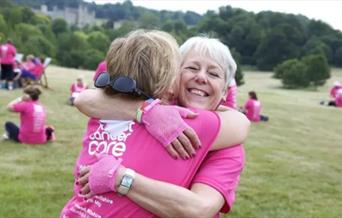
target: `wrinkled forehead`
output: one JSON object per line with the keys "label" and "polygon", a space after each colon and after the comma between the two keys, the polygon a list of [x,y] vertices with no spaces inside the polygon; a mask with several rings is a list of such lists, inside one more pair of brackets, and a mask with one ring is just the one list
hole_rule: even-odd
{"label": "wrinkled forehead", "polygon": [[227,67],[224,67],[221,63],[223,62],[218,61],[218,59],[208,51],[204,52],[197,52],[195,49],[191,50],[184,56],[183,57],[182,65],[192,63],[200,65],[203,64],[203,60],[209,61],[207,62],[211,64],[210,65],[209,68],[214,69],[216,69],[220,71],[220,73],[224,74],[224,78],[226,79],[226,73]]}

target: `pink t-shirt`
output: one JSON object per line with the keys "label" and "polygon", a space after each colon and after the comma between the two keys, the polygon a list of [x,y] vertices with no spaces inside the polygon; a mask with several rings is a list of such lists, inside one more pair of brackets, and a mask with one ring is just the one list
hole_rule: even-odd
{"label": "pink t-shirt", "polygon": [[335,104],[336,102],[336,107],[342,107],[342,88],[340,89],[336,92],[336,93]]}
{"label": "pink t-shirt", "polygon": [[17,103],[12,106],[12,110],[20,113],[20,120],[19,137],[19,141],[23,143],[32,144],[43,144],[46,142],[45,125],[46,115],[44,107],[37,101],[24,101]]}
{"label": "pink t-shirt", "polygon": [[226,101],[222,102],[221,104],[228,107],[235,109],[237,108],[237,86],[235,80],[233,80],[231,84],[229,86],[227,90],[227,96]]}
{"label": "pink t-shirt", "polygon": [[336,97],[336,94],[339,89],[342,89],[342,86],[341,85],[337,85],[337,86],[332,87],[330,91],[330,94],[333,99],[337,98]]}
{"label": "pink t-shirt", "polygon": [[25,62],[22,64],[22,67],[26,70],[30,72],[32,72],[36,66],[33,62],[33,61],[30,60]]}
{"label": "pink t-shirt", "polygon": [[87,85],[84,83],[83,83],[80,85],[76,82],[72,84],[70,88],[70,90],[73,96],[73,93],[79,93],[87,89]]}
{"label": "pink t-shirt", "polygon": [[[163,146],[159,143],[147,132],[143,126],[138,125],[131,121],[101,121],[100,124],[93,119],[89,121],[86,135],[85,136],[82,150],[76,164],[75,173],[79,172],[80,166],[90,165],[97,161],[95,154],[100,153],[104,153],[118,157],[123,159],[123,165],[134,170],[139,173],[150,178],[171,183],[188,188],[190,188],[191,181],[217,135],[219,130],[220,120],[215,112],[204,111],[197,111],[200,115],[194,119],[185,120],[197,133],[202,143],[202,148],[198,150],[195,157],[188,160],[175,160],[171,157]],[[156,216],[141,207],[126,197],[121,197],[114,193],[108,193],[101,195],[95,196],[85,201],[78,193],[79,187],[75,185],[74,190],[74,195],[64,208],[60,217],[140,217],[154,217]]]}
{"label": "pink t-shirt", "polygon": [[260,121],[261,105],[260,101],[256,100],[250,98],[246,103],[244,107],[246,111],[246,115],[249,120],[253,122],[258,122]]}
{"label": "pink t-shirt", "polygon": [[[192,183],[202,183],[212,187],[222,194],[225,199],[225,203],[221,210],[222,213],[228,213],[232,207],[235,200],[235,192],[239,183],[241,173],[244,167],[245,163],[245,153],[243,145],[237,145],[232,147],[231,147],[220,150],[214,151],[209,152],[202,163],[193,180]],[[215,217],[219,217],[218,213]]]}
{"label": "pink t-shirt", "polygon": [[16,49],[12,44],[8,43],[7,43],[0,46],[0,50],[1,64],[13,64],[15,63]]}
{"label": "pink t-shirt", "polygon": [[31,71],[31,72],[35,77],[37,80],[40,79],[42,74],[43,74],[44,70],[44,66],[40,61],[36,63]]}
{"label": "pink t-shirt", "polygon": [[107,63],[104,59],[104,61],[100,62],[97,67],[97,68],[93,77],[93,81],[95,81],[98,76],[103,72],[107,71]]}

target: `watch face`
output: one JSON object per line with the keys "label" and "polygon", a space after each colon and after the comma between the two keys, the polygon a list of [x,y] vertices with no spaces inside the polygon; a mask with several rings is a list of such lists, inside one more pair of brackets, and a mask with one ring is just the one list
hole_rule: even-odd
{"label": "watch face", "polygon": [[129,188],[132,184],[133,182],[133,178],[129,176],[124,176],[120,185],[124,186]]}

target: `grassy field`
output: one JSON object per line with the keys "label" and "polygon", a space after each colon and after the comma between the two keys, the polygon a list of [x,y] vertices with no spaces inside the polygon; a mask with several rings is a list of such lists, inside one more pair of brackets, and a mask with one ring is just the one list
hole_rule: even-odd
{"label": "grassy field", "polygon": [[[271,79],[271,73],[246,72],[245,76],[246,84],[239,88],[239,104],[243,104],[249,90],[256,90],[263,104],[263,113],[270,116],[270,122],[253,125],[249,139],[245,145],[247,154],[246,168],[243,173],[237,195],[237,200],[229,217],[293,217],[297,218],[314,217],[341,217],[342,211],[342,109],[323,107],[318,104],[320,100],[327,99],[329,87],[334,79],[342,80],[342,69],[333,69],[331,78],[326,85],[316,90],[283,90],[278,80]],[[66,104],[69,93],[69,87],[78,75],[83,75],[90,84],[92,72],[51,66],[47,69],[47,73],[51,90],[44,90],[41,100],[46,107],[48,114],[48,122],[56,127],[57,141],[46,145],[33,146],[18,144],[0,140],[0,217],[58,217],[59,212],[71,195],[73,182],[72,175],[73,165],[80,149],[81,141],[87,119],[74,108]],[[6,111],[5,107],[9,101],[21,95],[21,89],[9,92],[0,90],[0,120],[1,126],[7,120],[18,122],[18,115]]]}

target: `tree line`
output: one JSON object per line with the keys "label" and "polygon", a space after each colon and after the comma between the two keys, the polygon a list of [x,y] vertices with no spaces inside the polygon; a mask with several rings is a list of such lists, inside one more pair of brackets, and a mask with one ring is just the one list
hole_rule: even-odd
{"label": "tree line", "polygon": [[[69,67],[78,67],[94,69],[97,63],[105,57],[106,50],[112,40],[123,35],[136,28],[159,29],[169,32],[176,38],[179,44],[183,43],[189,37],[203,33],[216,37],[229,46],[235,58],[240,64],[254,66],[258,69],[268,71],[288,60],[300,60],[304,57],[312,55],[322,56],[328,65],[342,66],[342,33],[322,21],[309,19],[304,16],[267,11],[258,13],[249,12],[242,9],[233,8],[229,6],[220,7],[218,12],[208,11],[201,17],[192,12],[178,14],[173,12],[151,10],[140,7],[134,7],[130,1],[115,4],[117,11],[116,16],[112,9],[113,5],[100,5],[96,12],[99,17],[109,17],[109,22],[101,26],[86,27],[82,29],[68,26],[64,20],[58,19],[53,21],[47,17],[35,14],[28,8],[24,6],[13,5],[7,0],[2,0],[0,7],[0,34],[3,39],[9,37],[13,39],[20,51],[37,55],[44,55],[53,57],[58,64]],[[121,26],[115,30],[111,28],[113,22],[117,22],[119,18],[118,13],[125,18]],[[239,75],[239,83],[243,81],[243,76]],[[71,3],[81,1],[76,0],[72,1],[63,1]],[[95,7],[93,3],[89,7]]]}

